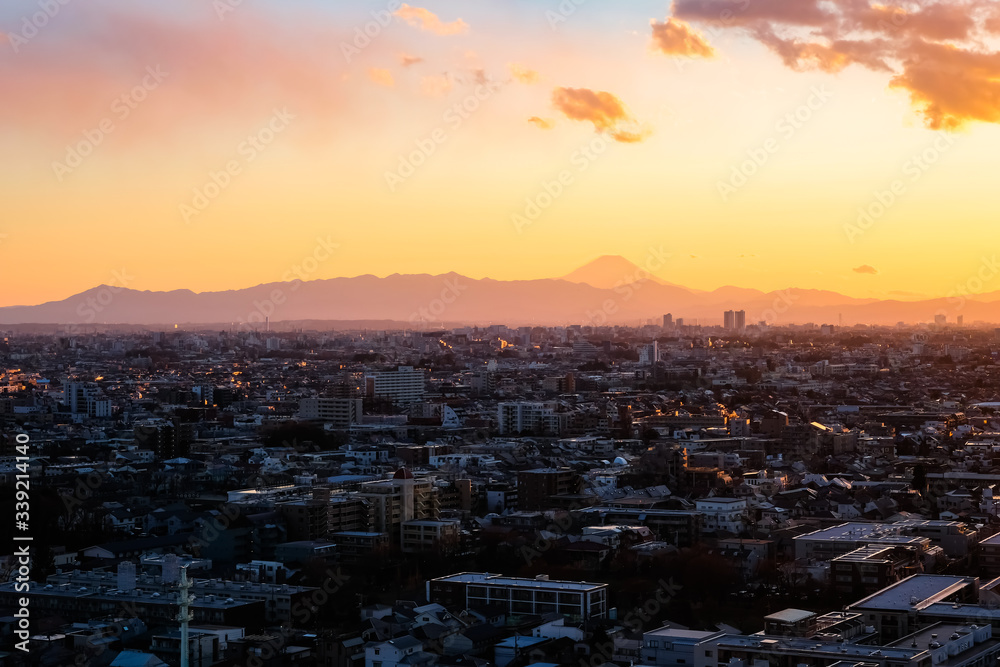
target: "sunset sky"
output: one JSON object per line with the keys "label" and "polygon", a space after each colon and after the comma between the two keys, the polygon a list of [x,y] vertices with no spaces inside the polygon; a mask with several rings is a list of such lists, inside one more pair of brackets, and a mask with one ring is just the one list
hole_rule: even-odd
{"label": "sunset sky", "polygon": [[[226,290],[283,279],[307,266],[308,278],[454,271],[475,278],[522,279],[560,276],[601,255],[622,255],[639,264],[660,246],[671,255],[657,276],[688,287],[822,288],[857,296],[945,295],[975,276],[1000,239],[1000,3],[990,0],[877,4],[862,0],[697,0],[612,2],[604,0],[362,1],[250,0],[9,0],[0,7],[0,170],[0,249],[6,262],[0,305],[31,304],[64,298],[100,284],[123,280],[137,290]],[[999,274],[982,291],[1000,290]],[[859,208],[873,215],[859,224]]]}

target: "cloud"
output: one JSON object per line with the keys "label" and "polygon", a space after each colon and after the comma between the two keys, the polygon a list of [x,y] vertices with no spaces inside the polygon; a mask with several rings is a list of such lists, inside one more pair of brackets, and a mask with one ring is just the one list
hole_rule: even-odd
{"label": "cloud", "polygon": [[723,26],[737,26],[763,21],[805,26],[821,25],[833,16],[821,7],[823,0],[674,0],[672,14],[684,20],[709,22]]}
{"label": "cloud", "polygon": [[655,20],[651,21],[654,48],[665,54],[693,57],[711,58],[715,55],[715,51],[701,34],[685,22],[674,18],[670,18],[662,23]]}
{"label": "cloud", "polygon": [[877,269],[869,265],[862,265],[851,270],[856,273],[860,274],[873,275],[877,275],[878,273]]}
{"label": "cloud", "polygon": [[554,107],[571,120],[591,122],[598,133],[607,134],[617,141],[624,143],[633,143],[641,141],[649,135],[649,130],[641,127],[630,114],[621,100],[611,93],[583,88],[572,88],[560,87],[553,91],[552,102]]}
{"label": "cloud", "polygon": [[539,128],[545,130],[551,129],[555,126],[555,122],[550,119],[546,119],[536,116],[528,118],[528,122],[535,124]]}
{"label": "cloud", "polygon": [[486,74],[485,69],[481,68],[473,68],[471,72],[473,76],[473,81],[478,85],[484,85],[488,83],[489,79]]}
{"label": "cloud", "polygon": [[418,56],[410,55],[405,53],[401,53],[398,57],[401,66],[405,67],[409,67],[416,64],[423,62],[424,58]]}
{"label": "cloud", "polygon": [[892,79],[889,86],[907,91],[913,104],[923,114],[927,126],[933,129],[956,130],[969,120],[1000,123],[1000,53],[986,53],[963,50],[949,45],[919,42],[912,49],[912,55],[905,61],[903,71]]}
{"label": "cloud", "polygon": [[15,57],[10,53],[0,56],[0,90],[15,91],[19,102],[0,105],[0,124],[27,133],[37,129],[43,140],[63,145],[89,126],[114,113],[109,110],[147,78],[147,67],[166,73],[163,81],[110,137],[108,143],[131,147],[137,141],[169,140],[198,126],[219,122],[228,125],[258,123],[283,106],[302,119],[327,118],[348,112],[352,101],[328,69],[316,66],[336,55],[339,38],[299,13],[277,19],[248,8],[227,16],[225,21],[197,21],[185,16],[183,8],[204,9],[203,3],[176,3],[168,14],[151,14],[130,6],[86,2],[65,6],[66,21],[53,21],[46,27],[48,42],[21,46]]}
{"label": "cloud", "polygon": [[536,83],[540,80],[540,76],[538,72],[527,68],[522,65],[515,63],[510,63],[508,68],[513,78],[517,81],[527,84],[532,84]]}
{"label": "cloud", "polygon": [[[992,37],[1000,33],[1000,11],[995,0],[916,0],[912,2],[856,0],[675,0],[672,7],[673,18],[742,32],[766,46],[790,68],[797,71],[814,70],[835,73],[853,65],[886,74],[889,87],[906,92],[928,128],[939,130],[955,130],[972,121],[1000,123],[1000,54]],[[683,37],[675,28],[667,43],[674,48],[683,49]],[[668,35],[667,24],[654,23],[654,38],[658,43],[656,30]]]}
{"label": "cloud", "polygon": [[453,89],[453,82],[451,77],[446,74],[436,75],[426,76],[421,79],[421,84],[420,88],[423,95],[430,97],[437,97],[445,95]]}
{"label": "cloud", "polygon": [[392,73],[388,69],[368,68],[368,75],[370,80],[379,85],[391,88],[395,83]]}
{"label": "cloud", "polygon": [[437,15],[425,8],[411,6],[405,3],[393,14],[403,19],[410,25],[443,36],[465,33],[469,27],[461,18],[449,23],[442,22]]}

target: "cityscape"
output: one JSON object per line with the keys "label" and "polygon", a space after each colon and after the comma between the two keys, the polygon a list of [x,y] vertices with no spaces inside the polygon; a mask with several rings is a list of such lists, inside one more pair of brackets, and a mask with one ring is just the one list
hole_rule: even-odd
{"label": "cityscape", "polygon": [[3,148],[0,305],[0,667],[1000,667],[1000,271],[995,178],[1000,142],[1000,6],[989,0],[636,0],[346,1],[200,0],[12,0],[0,8],[0,138]]}

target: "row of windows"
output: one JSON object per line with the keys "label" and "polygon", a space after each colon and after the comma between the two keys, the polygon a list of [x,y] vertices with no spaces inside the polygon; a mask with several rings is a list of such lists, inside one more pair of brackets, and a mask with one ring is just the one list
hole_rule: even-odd
{"label": "row of windows", "polygon": [[[488,597],[493,600],[504,600],[508,599],[522,601],[555,602],[579,605],[582,599],[580,593],[569,593],[550,591],[526,589],[489,588],[481,586],[468,586],[468,597],[484,599]],[[605,597],[605,591],[601,590],[591,594],[591,602],[598,600],[603,601]]]}

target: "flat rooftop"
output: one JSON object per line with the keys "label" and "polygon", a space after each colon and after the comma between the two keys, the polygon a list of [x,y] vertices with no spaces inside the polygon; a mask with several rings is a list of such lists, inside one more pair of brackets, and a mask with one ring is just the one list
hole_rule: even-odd
{"label": "flat rooftop", "polygon": [[925,648],[895,647],[884,647],[869,645],[851,644],[833,641],[820,641],[808,638],[793,638],[761,635],[745,636],[728,635],[718,640],[719,647],[746,648],[757,648],[769,652],[780,653],[786,651],[795,652],[808,651],[817,657],[828,656],[841,660],[854,662],[867,657],[878,656],[905,662],[925,651]]}
{"label": "flat rooftop", "polygon": [[896,547],[890,545],[880,544],[873,544],[864,546],[837,557],[831,560],[838,562],[866,562],[885,561],[890,560],[891,553]]}
{"label": "flat rooftop", "polygon": [[729,504],[746,503],[746,499],[742,498],[720,497],[713,497],[709,498],[702,498],[695,501],[698,503],[716,503]]}
{"label": "flat rooftop", "polygon": [[548,589],[557,588],[567,590],[587,591],[599,588],[604,588],[608,584],[588,582],[521,578],[496,575],[485,573],[459,573],[431,580],[434,581],[452,583],[466,583],[470,584],[477,583],[486,585],[507,586],[526,588],[544,588]]}
{"label": "flat rooftop", "polygon": [[923,608],[933,603],[937,602],[971,584],[974,580],[970,577],[939,575],[917,574],[902,580],[870,596],[852,604],[849,608],[900,610],[915,608]]}
{"label": "flat rooftop", "polygon": [[924,543],[926,538],[922,537],[902,534],[906,525],[875,523],[845,523],[836,526],[832,526],[794,537],[793,540],[861,542],[868,542],[877,541],[885,543],[915,544]]}
{"label": "flat rooftop", "polygon": [[687,640],[691,640],[695,642],[720,634],[720,631],[702,631],[679,629],[666,626],[644,633],[647,635],[654,635],[661,638],[666,638]]}
{"label": "flat rooftop", "polygon": [[764,617],[764,621],[770,621],[784,623],[795,623],[803,621],[818,615],[814,612],[792,608],[783,610]]}

